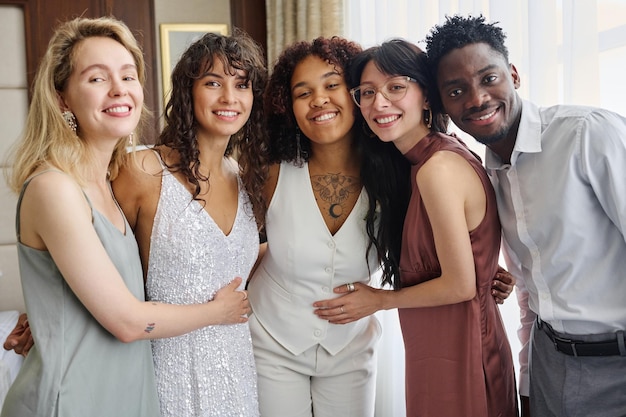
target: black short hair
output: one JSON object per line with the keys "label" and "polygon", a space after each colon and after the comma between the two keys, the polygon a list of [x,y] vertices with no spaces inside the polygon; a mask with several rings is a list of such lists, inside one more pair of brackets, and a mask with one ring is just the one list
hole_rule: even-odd
{"label": "black short hair", "polygon": [[453,15],[455,16],[446,16],[446,22],[441,25],[435,25],[425,39],[427,52],[431,71],[436,74],[440,60],[454,49],[462,48],[468,45],[478,43],[484,43],[489,45],[493,49],[502,55],[508,64],[508,50],[505,45],[506,35],[502,29],[495,25],[499,22],[486,23],[484,16],[480,15],[476,17],[468,16]]}

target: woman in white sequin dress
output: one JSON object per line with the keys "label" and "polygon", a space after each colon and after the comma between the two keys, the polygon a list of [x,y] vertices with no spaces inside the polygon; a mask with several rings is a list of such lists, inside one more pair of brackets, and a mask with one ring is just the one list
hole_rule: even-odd
{"label": "woman in white sequin dress", "polygon": [[263,204],[257,199],[264,180],[263,175],[240,174],[239,164],[230,156],[234,148],[239,149],[242,166],[261,153],[253,150],[255,139],[263,132],[260,102],[266,76],[261,49],[244,33],[226,36],[211,33],[204,36],[185,51],[172,74],[172,91],[165,113],[166,125],[155,148],[136,153],[114,182],[114,191],[137,237],[145,273],[147,299],[171,303],[189,304],[212,299],[224,301],[216,312],[213,325],[179,337],[154,341],[152,346],[161,412],[164,417],[209,416],[258,416],[256,371],[247,316],[233,313],[248,305],[244,284],[257,258],[259,247],[259,237],[255,214]]}

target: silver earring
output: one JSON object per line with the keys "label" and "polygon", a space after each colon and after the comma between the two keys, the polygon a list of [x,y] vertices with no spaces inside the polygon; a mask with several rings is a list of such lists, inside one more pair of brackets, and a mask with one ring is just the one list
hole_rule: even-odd
{"label": "silver earring", "polygon": [[298,166],[301,166],[303,163],[302,151],[301,147],[300,130],[297,126],[296,129],[296,133],[295,137],[296,141],[296,156],[295,161]]}
{"label": "silver earring", "polygon": [[128,137],[128,146],[131,147],[133,146],[134,138],[134,134],[135,133],[131,132]]}
{"label": "silver earring", "polygon": [[71,130],[75,133],[76,133],[77,127],[77,122],[75,116],[71,111],[67,110],[62,113],[62,115],[65,121]]}
{"label": "silver earring", "polygon": [[429,116],[425,117],[425,123],[428,129],[431,129],[433,116],[431,108],[428,108],[427,111],[428,111],[427,115]]}

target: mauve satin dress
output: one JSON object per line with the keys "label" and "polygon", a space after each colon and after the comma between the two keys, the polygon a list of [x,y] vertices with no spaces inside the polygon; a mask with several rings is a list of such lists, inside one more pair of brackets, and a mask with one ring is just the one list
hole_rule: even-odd
{"label": "mauve satin dress", "polygon": [[470,301],[437,307],[399,309],[399,316],[406,350],[406,395],[407,417],[450,417],[469,416],[510,417],[517,416],[517,397],[514,368],[509,344],[497,305],[490,292],[492,280],[497,273],[501,230],[493,188],[479,159],[469,151],[463,143],[455,137],[433,133],[425,137],[405,155],[412,165],[412,194],[403,231],[400,267],[403,287],[411,286],[440,276],[441,270],[435,248],[431,225],[415,179],[418,170],[436,151],[452,151],[464,157],[479,175],[487,196],[487,213],[481,224],[469,234],[475,261],[477,295]]}

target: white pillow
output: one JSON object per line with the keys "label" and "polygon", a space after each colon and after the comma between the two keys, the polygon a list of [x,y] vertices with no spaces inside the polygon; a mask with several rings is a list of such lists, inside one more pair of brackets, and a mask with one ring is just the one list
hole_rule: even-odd
{"label": "white pillow", "polygon": [[11,379],[10,372],[8,368],[1,359],[0,362],[0,410],[1,410],[7,393],[11,385]]}

